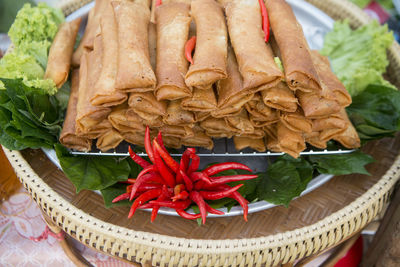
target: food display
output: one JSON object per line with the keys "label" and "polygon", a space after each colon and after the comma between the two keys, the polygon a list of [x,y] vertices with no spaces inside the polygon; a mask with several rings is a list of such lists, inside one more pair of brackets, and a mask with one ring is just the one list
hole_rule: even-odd
{"label": "food display", "polygon": [[[98,0],[88,15],[86,28],[78,43],[76,39],[80,19],[65,22],[59,11],[44,4],[23,7],[9,33],[14,46],[0,62],[0,143],[10,149],[53,148],[63,171],[77,189],[100,190],[106,205],[131,205],[131,216],[136,209],[153,208],[152,221],[159,210],[163,213],[172,207],[173,213],[188,219],[200,219],[204,223],[206,214],[223,215],[233,206],[246,216],[253,202],[260,203],[264,200],[277,205],[286,205],[305,190],[309,182],[318,174],[338,175],[356,173],[368,174],[364,166],[374,159],[359,150],[340,151],[343,147],[353,149],[368,141],[392,135],[400,129],[400,92],[381,76],[387,65],[386,51],[393,37],[385,27],[372,23],[358,30],[351,30],[345,22],[335,22],[332,31],[326,34],[323,50],[317,51],[310,48],[303,31],[288,3],[283,0],[206,0],[122,1]],[[124,141],[129,144],[133,162],[126,154],[88,155],[95,145],[102,152],[129,147],[120,144]],[[243,155],[257,156],[257,164],[249,164],[254,173],[242,163],[248,164],[253,158],[244,156],[235,158],[239,163],[214,163],[228,160],[220,155],[239,156],[246,147]],[[278,157],[263,158],[269,151],[287,153]],[[194,147],[200,147],[213,151],[205,154]],[[199,154],[206,158],[199,167]],[[219,147],[223,142],[226,146],[223,153]],[[366,78],[365,64],[371,75]],[[183,146],[182,154],[173,154]],[[300,157],[300,152],[309,150]]]}
{"label": "food display", "polygon": [[[98,138],[96,146],[103,152],[116,147],[124,140],[135,145],[143,145],[143,129],[148,125],[153,132],[161,131],[165,139],[174,138],[173,147],[188,146],[202,146],[212,150],[213,138],[234,138],[235,147],[239,150],[249,147],[261,151],[285,152],[296,158],[306,147],[306,143],[317,144],[319,148],[325,148],[329,140],[344,140],[338,136],[344,134],[352,123],[330,124],[330,128],[321,127],[321,120],[333,121],[351,101],[351,97],[330,68],[328,59],[309,48],[301,28],[288,4],[281,0],[271,0],[261,7],[259,1],[226,1],[222,3],[213,0],[179,1],[169,1],[155,7],[151,10],[147,2],[119,2],[103,0],[96,2],[93,16],[89,16],[88,27],[83,38],[85,45],[83,52],[78,48],[74,55],[81,53],[78,98],[77,105],[69,105],[68,110],[76,107],[76,136],[82,138]],[[88,145],[82,146],[80,138],[75,145],[71,139],[60,138],[60,142],[67,147],[88,152],[92,148]],[[152,11],[154,13],[156,25],[156,38],[150,35]],[[150,47],[156,47],[156,67],[152,68]],[[352,142],[341,142],[346,148],[358,148],[360,141]],[[265,6],[270,22],[270,29],[260,22],[269,19],[261,14]],[[110,121],[111,127],[96,127],[105,120]],[[95,19],[99,20],[97,31],[91,28]],[[269,140],[270,135],[265,133],[274,133],[276,143]],[[266,41],[265,31],[270,31],[270,40]],[[71,129],[70,122],[66,121],[64,128]],[[125,115],[124,121],[116,119]],[[278,63],[282,62],[283,70]]]}

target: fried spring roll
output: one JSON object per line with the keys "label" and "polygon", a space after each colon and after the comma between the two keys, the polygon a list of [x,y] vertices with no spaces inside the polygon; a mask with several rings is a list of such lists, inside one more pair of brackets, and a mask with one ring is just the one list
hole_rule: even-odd
{"label": "fried spring roll", "polygon": [[186,86],[184,78],[188,69],[188,62],[185,57],[185,44],[188,39],[189,29],[191,19],[189,13],[190,9],[190,5],[183,3],[172,3],[166,4],[164,3],[156,8],[157,32],[157,61],[156,74],[158,83],[155,93],[158,100],[174,100],[190,96],[192,95],[192,91]]}
{"label": "fried spring roll", "polygon": [[306,147],[304,138],[302,134],[303,133],[295,132],[287,128],[283,123],[279,122],[277,124],[277,134],[278,146],[282,152],[284,152],[290,155],[295,158],[297,158],[300,154]]}
{"label": "fried spring roll", "polygon": [[121,105],[113,109],[113,111],[109,114],[108,119],[114,128],[120,132],[120,133],[131,132],[142,131],[144,132],[146,128],[145,127],[141,118],[136,114],[127,115],[128,105]]}
{"label": "fried spring roll", "polygon": [[117,147],[123,140],[123,138],[121,134],[116,130],[114,129],[112,129],[106,132],[98,138],[96,144],[97,148],[104,152]]}
{"label": "fried spring roll", "polygon": [[194,88],[193,91],[193,95],[190,97],[186,98],[182,100],[182,108],[186,110],[195,111],[210,112],[216,109],[217,105],[217,102],[216,97],[214,91],[212,87],[211,87],[207,89],[202,89]]}
{"label": "fried spring roll", "polygon": [[77,33],[81,22],[81,17],[70,22],[65,22],[60,26],[58,31],[50,48],[46,70],[44,77],[44,79],[52,79],[56,85],[57,88],[59,88],[67,81],[71,63],[71,59],[76,38]]}
{"label": "fried spring roll", "polygon": [[266,139],[265,137],[266,143],[266,145],[269,150],[276,152],[281,152],[280,148],[278,145],[277,131],[277,127],[276,124],[273,124],[263,127],[264,132],[265,130]]}
{"label": "fried spring roll", "polygon": [[224,117],[230,115],[236,114],[240,111],[244,104],[248,102],[252,98],[254,94],[245,89],[243,85],[243,80],[238,68],[236,58],[232,49],[229,49],[228,54],[227,69],[228,77],[224,79],[217,82],[218,101],[216,110],[212,112],[212,116],[218,118]]}
{"label": "fried spring roll", "polygon": [[91,130],[97,126],[97,124],[104,120],[111,111],[111,109],[107,107],[96,107],[90,104],[90,100],[94,93],[94,85],[101,69],[101,52],[102,54],[101,36],[96,37],[93,51],[89,53],[84,53],[81,59],[81,65],[79,75],[80,79],[79,84],[79,91],[77,107],[76,130],[77,134],[80,135],[88,134]]}
{"label": "fried spring roll", "polygon": [[328,117],[319,119],[312,120],[312,130],[313,132],[317,132],[322,131],[326,129],[343,129],[347,128],[348,124],[348,122],[344,119],[340,113],[338,114],[333,114]]}
{"label": "fried spring roll", "polygon": [[340,111],[340,113],[342,118],[347,122],[348,126],[345,131],[342,132],[332,137],[332,138],[340,143],[345,147],[351,149],[360,147],[360,139],[355,128],[349,119],[347,114],[344,108]]}
{"label": "fried spring roll", "polygon": [[325,149],[327,146],[327,141],[325,141],[321,140],[320,136],[320,132],[312,132],[310,133],[304,133],[304,137],[306,142],[313,146],[321,149]]}
{"label": "fried spring roll", "polygon": [[251,138],[239,136],[234,136],[233,139],[236,150],[239,151],[246,148],[251,148],[259,152],[263,152],[267,149],[266,148],[264,141],[264,138],[253,139]]}
{"label": "fried spring roll", "polygon": [[131,109],[141,117],[145,120],[149,121],[150,120],[155,120],[161,117],[166,116],[167,112],[167,103],[164,101],[157,101],[157,100],[152,92],[145,92],[143,93],[130,93],[128,103]]}
{"label": "fried spring roll", "polygon": [[161,133],[162,131],[163,136],[170,136],[179,138],[188,137],[193,137],[194,135],[194,133],[191,127],[185,126],[167,125],[163,125],[160,129]]}
{"label": "fried spring roll", "polygon": [[266,7],[268,12],[271,28],[280,51],[282,62],[284,67],[286,80],[290,88],[294,90],[297,89],[307,92],[317,92],[321,91],[321,87],[319,78],[312,61],[309,47],[303,33],[301,26],[297,21],[295,16],[289,4],[283,0],[268,0],[266,3]]}
{"label": "fried spring roll", "polygon": [[107,132],[112,129],[112,126],[110,122],[106,117],[105,119],[104,119],[93,127],[91,128],[89,132],[83,135],[85,137],[91,139],[96,139],[98,138],[106,132]]}
{"label": "fried spring roll", "polygon": [[211,113],[209,112],[192,112],[194,113],[195,121],[196,122],[200,122],[204,120],[210,116],[211,116]]}
{"label": "fried spring roll", "polygon": [[190,66],[185,78],[186,85],[190,87],[196,87],[202,89],[210,88],[212,84],[221,79],[225,79],[227,76],[226,66],[227,62],[227,32],[225,19],[222,7],[215,0],[197,0],[191,2],[191,12],[196,24],[196,46],[193,60],[194,64]]}
{"label": "fried spring roll", "polygon": [[245,137],[253,139],[258,139],[263,138],[265,137],[265,133],[263,129],[260,127],[254,127],[254,131],[251,133],[244,133],[236,135],[237,136]]}
{"label": "fried spring roll", "polygon": [[143,125],[148,126],[152,128],[158,128],[164,125],[163,121],[161,116],[147,113],[141,112],[138,113],[130,107],[127,110],[125,115],[128,117],[132,117],[133,118],[128,118],[128,120],[135,120],[139,117],[142,121]]}
{"label": "fried spring roll", "polygon": [[298,105],[298,101],[293,92],[290,90],[285,82],[280,82],[274,87],[261,91],[262,98],[264,103],[268,106],[275,109],[280,110],[287,112],[296,112]]}
{"label": "fried spring roll", "polygon": [[164,116],[163,121],[166,124],[170,125],[187,126],[193,127],[195,122],[194,114],[192,112],[182,109],[181,104],[181,100],[179,100],[169,101],[167,109],[166,116]]}
{"label": "fried spring roll", "polygon": [[227,18],[230,38],[238,63],[240,72],[243,77],[243,85],[245,89],[250,89],[254,92],[266,89],[274,86],[283,79],[283,74],[274,61],[274,56],[269,44],[265,44],[264,33],[262,29],[262,22],[260,6],[258,0],[238,0],[232,1],[226,4],[225,10]]}
{"label": "fried spring roll", "polygon": [[186,137],[182,138],[182,144],[186,146],[193,147],[203,147],[209,150],[212,150],[213,146],[214,146],[213,141],[209,136],[207,136],[202,128],[196,125],[193,129],[194,133],[194,137]]}
{"label": "fried spring roll", "polygon": [[121,2],[112,2],[116,18],[118,33],[118,64],[115,84],[116,88],[128,92],[138,92],[153,91],[156,84],[156,78],[150,63],[148,40],[148,28],[150,17],[150,13],[149,8],[143,5],[125,1]]}
{"label": "fried spring roll", "polygon": [[322,93],[308,93],[301,91],[296,91],[296,95],[298,98],[301,106],[303,110],[306,117],[315,119],[318,118],[323,118],[340,111],[341,107],[336,100],[329,99],[330,92],[326,86],[322,83]]}
{"label": "fried spring roll", "polygon": [[342,83],[332,71],[329,60],[327,57],[320,55],[318,51],[314,50],[311,53],[312,59],[315,67],[319,76],[321,83],[324,83],[329,90],[334,94],[335,99],[341,107],[346,107],[351,104],[352,100],[350,95]]}
{"label": "fried spring roll", "polygon": [[121,133],[125,141],[131,144],[142,146],[144,146],[144,132],[140,131],[135,131],[137,132],[125,132]]}
{"label": "fried spring roll", "polygon": [[88,15],[87,23],[85,31],[81,39],[77,48],[76,49],[73,53],[72,57],[72,61],[71,63],[73,67],[78,67],[80,66],[81,58],[86,49],[85,47],[84,49],[84,44],[89,37],[90,33],[89,29],[91,24],[93,23],[94,9],[93,7],[89,12]]}
{"label": "fried spring roll", "polygon": [[102,41],[102,46],[108,49],[102,55],[102,67],[100,75],[96,84],[95,85],[95,93],[91,100],[92,105],[97,106],[113,106],[121,104],[126,101],[128,97],[126,93],[116,90],[115,85],[115,81],[117,70],[118,59],[117,56],[118,52],[117,27],[113,8],[110,2],[108,3],[104,13],[100,20],[100,24]]}
{"label": "fried spring roll", "polygon": [[66,147],[80,151],[89,151],[91,147],[91,140],[85,137],[77,136],[75,130],[75,126],[76,122],[75,121],[77,113],[78,92],[79,88],[79,70],[75,70],[72,72],[71,83],[71,89],[66,115],[64,122],[62,131],[59,139],[61,144]]}
{"label": "fried spring roll", "polygon": [[312,127],[313,125],[311,119],[306,118],[304,115],[303,111],[300,109],[296,110],[298,111],[292,113],[284,112],[280,112],[280,120],[286,127],[292,131],[302,133],[311,133],[312,131]]}
{"label": "fried spring roll", "polygon": [[231,138],[233,135],[238,134],[237,129],[233,128],[228,125],[224,119],[221,119],[210,117],[200,122],[200,126],[205,130],[207,135],[211,137],[220,138],[224,137]]}
{"label": "fried spring roll", "polygon": [[241,109],[243,110],[238,114],[239,115],[226,117],[224,118],[227,124],[237,132],[240,134],[238,135],[245,134],[250,134],[254,133],[254,127],[249,119],[249,115],[247,111],[245,109]]}
{"label": "fried spring roll", "polygon": [[260,93],[256,93],[251,100],[246,103],[245,107],[247,111],[250,115],[250,120],[254,127],[261,127],[275,123],[280,120],[279,119],[278,113],[276,110],[269,107],[265,105],[265,104],[261,99]]}

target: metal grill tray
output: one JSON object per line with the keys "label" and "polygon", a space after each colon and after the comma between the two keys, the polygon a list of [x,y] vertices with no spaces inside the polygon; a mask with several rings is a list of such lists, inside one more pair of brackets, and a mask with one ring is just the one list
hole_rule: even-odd
{"label": "metal grill tray", "polygon": [[[214,144],[215,148],[211,151],[200,148],[197,150],[201,158],[201,168],[210,163],[232,161],[238,161],[249,166],[256,172],[265,171],[269,161],[266,157],[283,155],[283,153],[267,152],[262,153],[256,152],[250,149],[246,149],[240,152],[236,151],[233,145],[233,141],[228,139],[215,139]],[[333,28],[334,21],[323,12],[312,5],[302,0],[286,0],[291,5],[296,16],[303,29],[306,38],[311,49],[321,49],[323,44],[324,35]],[[71,153],[76,155],[105,156],[128,156],[127,149],[128,144],[125,142],[112,151],[106,152],[101,152],[95,149],[89,152],[85,152],[71,151]],[[308,185],[306,189],[301,195],[307,194],[321,185],[325,183],[333,176],[324,174],[315,177]],[[346,150],[342,149],[334,150],[317,150],[309,148],[301,153],[301,155],[340,154],[353,152],[353,150]],[[95,4],[91,3],[79,9],[67,17],[68,22],[69,21],[79,17],[86,19],[89,11]],[[252,213],[274,207],[276,205],[263,201],[260,201],[249,204],[249,213]],[[228,212],[226,208],[221,209],[226,215],[219,215],[209,214],[207,217],[234,216],[243,214],[241,206],[235,206]],[[43,149],[52,162],[60,168],[60,165],[54,150]],[[171,209],[161,208],[159,212],[162,214],[177,216],[176,212]],[[183,150],[179,150],[172,156],[180,156]],[[137,153],[141,156],[146,156],[146,153]],[[81,33],[85,29],[81,29]]]}

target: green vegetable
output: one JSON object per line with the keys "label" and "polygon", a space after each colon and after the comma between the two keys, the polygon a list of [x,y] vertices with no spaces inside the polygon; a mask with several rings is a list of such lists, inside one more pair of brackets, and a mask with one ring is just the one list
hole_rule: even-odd
{"label": "green vegetable", "polygon": [[371,156],[364,153],[360,151],[357,151],[349,154],[327,155],[312,155],[309,157],[310,161],[314,164],[316,169],[321,173],[331,174],[336,175],[345,175],[355,173],[370,175],[364,166],[370,163],[374,162],[374,160]]}
{"label": "green vegetable", "polygon": [[393,134],[400,130],[400,92],[397,90],[392,90],[391,88],[379,85],[370,85],[361,93],[353,98],[352,104],[346,109],[350,118],[357,130],[361,139],[366,140],[378,139],[387,136],[393,136]]}
{"label": "green vegetable", "polygon": [[291,200],[301,194],[305,189],[310,180],[312,179],[313,169],[312,165],[302,157],[297,159],[294,159],[288,156],[282,156],[276,160],[273,164],[268,167],[266,173],[260,173],[259,176],[260,181],[257,188],[257,191],[259,198],[275,204],[281,204],[288,206]]}
{"label": "green vegetable", "polygon": [[[394,7],[393,1],[391,0],[377,0],[375,1],[382,5],[385,9],[393,9]],[[372,1],[368,0],[349,0],[352,2],[357,5],[361,8],[363,9]]]}
{"label": "green vegetable", "polygon": [[388,63],[386,51],[393,42],[394,38],[392,33],[388,31],[387,25],[381,27],[378,22],[374,21],[356,30],[351,29],[347,21],[342,22],[335,22],[334,29],[325,36],[324,46],[321,53],[329,57],[334,71],[338,77],[343,83],[351,95],[354,96],[362,92],[368,85],[373,83],[387,86],[395,89],[395,87],[383,79],[382,75],[385,71]]}
{"label": "green vegetable", "polygon": [[58,136],[61,130],[61,126],[63,118],[63,113],[56,98],[45,94],[38,89],[28,87],[23,83],[21,79],[0,79],[5,84],[5,90],[0,90],[0,143],[10,149],[20,150],[28,147],[33,148],[38,148],[43,147],[50,148],[57,142]]}
{"label": "green vegetable", "polygon": [[121,181],[126,181],[131,170],[128,161],[112,157],[82,156],[71,155],[61,144],[56,144],[55,147],[56,153],[62,168],[67,177],[69,178],[76,188],[77,193],[83,189],[94,190],[102,190]]}
{"label": "green vegetable", "polygon": [[[56,93],[57,89],[53,81],[49,79],[43,80],[48,58],[48,51],[51,45],[51,42],[55,36],[58,30],[58,26],[65,20],[61,10],[54,9],[43,3],[39,3],[38,7],[33,7],[29,4],[25,4],[23,8],[18,13],[14,22],[9,31],[9,35],[15,47],[13,51],[5,56],[0,62],[0,77],[12,79],[21,78],[27,87],[34,87],[41,90],[45,93],[52,95]],[[4,85],[0,82],[0,89],[4,89]]]}
{"label": "green vegetable", "polygon": [[40,3],[35,7],[33,7],[29,4],[25,4],[22,9],[18,12],[17,16],[8,33],[12,43],[18,47],[22,42],[30,43],[34,41],[52,41],[58,30],[58,26],[64,21],[64,16],[61,10],[53,8],[44,3]]}
{"label": "green vegetable", "polygon": [[101,190],[101,194],[102,194],[106,209],[107,208],[108,208],[116,206],[131,206],[132,204],[133,203],[128,200],[123,200],[112,204],[112,200],[116,198],[118,196],[124,193],[126,193],[126,189],[127,185],[122,183],[117,183]]}

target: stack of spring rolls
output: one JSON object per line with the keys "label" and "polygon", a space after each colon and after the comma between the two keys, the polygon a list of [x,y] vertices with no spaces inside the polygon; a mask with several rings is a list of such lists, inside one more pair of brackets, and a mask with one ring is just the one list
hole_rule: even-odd
{"label": "stack of spring rolls", "polygon": [[[147,0],[123,1],[97,0],[94,8],[89,14],[88,23],[80,44],[72,55],[72,48],[75,41],[78,22],[67,23],[61,27],[51,48],[49,58],[55,53],[64,55],[68,52],[67,69],[73,65],[71,94],[60,142],[67,147],[82,151],[90,151],[92,142],[96,139],[96,147],[103,151],[114,148],[124,140],[132,144],[143,145],[145,127],[150,126],[152,136],[161,130],[166,146],[176,148],[183,145],[213,148],[213,138],[233,138],[237,151],[249,147],[259,151],[269,150],[279,152],[284,152],[296,157],[305,149],[307,143],[319,148],[326,148],[328,140],[334,139],[349,149],[359,147],[360,140],[345,111],[345,107],[351,104],[351,97],[331,69],[327,58],[309,49],[301,27],[297,21],[290,6],[283,0],[267,0],[266,5],[270,20],[272,37],[269,42],[265,42],[260,8],[258,0],[164,0],[159,7]],[[197,39],[193,55],[193,65],[185,58],[185,44],[194,35]],[[56,78],[59,64],[49,63],[47,72]],[[62,29],[74,23],[75,31]],[[71,47],[66,48],[65,43],[71,43]],[[56,47],[62,47],[68,50],[62,51]]]}

